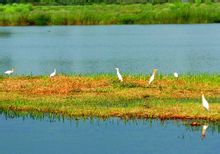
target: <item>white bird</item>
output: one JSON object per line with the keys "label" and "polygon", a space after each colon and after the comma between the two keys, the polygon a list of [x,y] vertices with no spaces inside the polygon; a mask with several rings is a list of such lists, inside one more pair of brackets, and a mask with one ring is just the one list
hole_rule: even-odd
{"label": "white bird", "polygon": [[209,110],[209,106],[208,102],[205,98],[204,94],[202,92],[202,106],[208,111]]}
{"label": "white bird", "polygon": [[202,137],[203,139],[206,135],[206,130],[208,127],[207,123],[206,125],[203,125],[202,130]]}
{"label": "white bird", "polygon": [[122,76],[119,71],[119,68],[115,68],[117,72],[118,79],[122,82],[123,80]]}
{"label": "white bird", "polygon": [[155,77],[157,70],[158,69],[153,69],[153,73],[150,78],[148,84],[150,85],[153,81]]}
{"label": "white bird", "polygon": [[177,72],[174,72],[173,74],[175,78],[179,78],[177,77],[179,76]]}
{"label": "white bird", "polygon": [[8,70],[4,72],[5,74],[9,75],[13,73],[14,72],[14,68],[11,69],[13,70]]}
{"label": "white bird", "polygon": [[55,76],[56,74],[56,69],[53,70],[55,71],[50,74],[50,78]]}

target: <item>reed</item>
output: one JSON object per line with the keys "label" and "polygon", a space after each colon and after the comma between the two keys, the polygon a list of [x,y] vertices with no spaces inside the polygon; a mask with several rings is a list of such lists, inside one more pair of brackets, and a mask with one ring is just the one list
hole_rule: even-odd
{"label": "reed", "polygon": [[33,6],[29,4],[0,5],[0,25],[4,26],[19,25],[98,25],[121,24],[174,24],[197,23],[216,23],[220,22],[220,4],[218,3],[169,3],[153,5],[153,4],[148,3],[146,4],[108,4],[79,5],[67,6]]}

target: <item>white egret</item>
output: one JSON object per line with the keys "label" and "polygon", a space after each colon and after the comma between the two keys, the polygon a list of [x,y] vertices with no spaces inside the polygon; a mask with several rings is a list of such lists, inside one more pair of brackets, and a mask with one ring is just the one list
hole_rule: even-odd
{"label": "white egret", "polygon": [[5,74],[9,75],[13,73],[15,69],[13,68],[10,70],[8,70],[4,72]]}
{"label": "white egret", "polygon": [[208,125],[206,123],[204,126],[203,124],[202,131],[202,137],[203,139],[206,135],[206,130],[208,127]]}
{"label": "white egret", "polygon": [[153,69],[153,73],[150,78],[148,84],[150,85],[153,81],[155,77],[157,70],[158,69]]}
{"label": "white egret", "polygon": [[209,106],[208,102],[205,97],[203,93],[202,94],[202,106],[208,111],[209,110]]}
{"label": "white egret", "polygon": [[56,69],[53,70],[55,71],[50,74],[50,78],[55,76],[56,74]]}
{"label": "white egret", "polygon": [[177,72],[174,72],[173,74],[175,78],[179,78],[177,77],[179,76]]}
{"label": "white egret", "polygon": [[117,72],[118,79],[122,82],[123,80],[122,76],[119,71],[119,68],[115,68]]}

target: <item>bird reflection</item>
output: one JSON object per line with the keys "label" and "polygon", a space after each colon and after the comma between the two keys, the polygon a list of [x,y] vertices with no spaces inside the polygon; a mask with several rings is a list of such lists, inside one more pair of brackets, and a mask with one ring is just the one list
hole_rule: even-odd
{"label": "bird reflection", "polygon": [[202,139],[204,139],[206,135],[206,130],[208,127],[208,125],[206,124],[202,126]]}

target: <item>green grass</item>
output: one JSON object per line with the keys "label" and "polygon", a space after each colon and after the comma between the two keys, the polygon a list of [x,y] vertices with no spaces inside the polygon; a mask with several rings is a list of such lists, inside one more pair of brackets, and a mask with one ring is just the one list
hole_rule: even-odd
{"label": "green grass", "polygon": [[[213,121],[220,121],[220,83],[218,74],[181,75],[177,80],[171,75],[157,75],[155,80],[152,85],[146,85],[150,75],[123,75],[124,79],[124,82],[119,82],[115,74],[96,74],[88,75],[77,75],[65,76],[61,75],[51,79],[46,76],[18,76],[12,77],[0,76],[0,109],[34,113],[50,113],[60,115],[78,117],[119,117],[127,119],[134,118],[149,118],[172,119],[201,119]],[[201,104],[201,91],[203,91],[210,104],[210,112],[204,110]]]}
{"label": "green grass", "polygon": [[116,4],[108,4],[79,5],[71,6],[33,6],[29,4],[0,5],[0,25],[6,26],[11,25],[99,25],[122,24],[170,24],[199,23],[220,23],[220,3],[203,3],[199,4],[185,3],[166,3],[164,4],[159,4],[155,5],[151,4],[126,4],[122,5]]}

